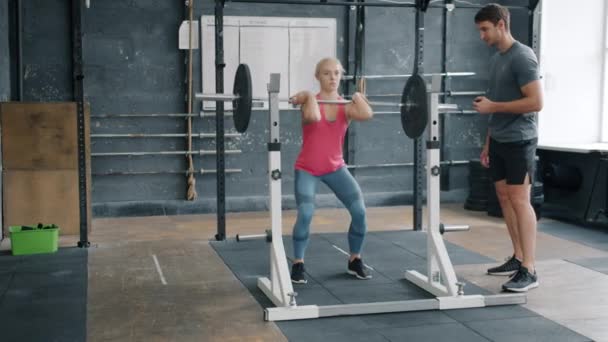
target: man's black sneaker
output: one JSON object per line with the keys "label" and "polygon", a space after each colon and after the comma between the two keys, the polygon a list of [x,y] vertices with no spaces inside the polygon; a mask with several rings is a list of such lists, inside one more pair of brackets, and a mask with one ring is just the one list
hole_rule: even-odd
{"label": "man's black sneaker", "polygon": [[364,269],[365,267],[361,259],[356,257],[353,261],[349,261],[348,266],[347,273],[357,277],[359,279],[365,280],[366,279],[370,279],[373,277],[372,276],[366,273]]}
{"label": "man's black sneaker", "polygon": [[509,258],[506,262],[499,266],[487,269],[487,273],[491,275],[512,275],[520,269],[521,265],[521,261],[519,260],[513,255],[513,256]]}
{"label": "man's black sneaker", "polygon": [[293,283],[302,284],[306,284],[307,280],[304,275],[305,270],[304,268],[304,264],[300,262],[298,263],[294,263],[292,266],[291,276],[291,280]]}
{"label": "man's black sneaker", "polygon": [[531,274],[527,268],[522,266],[516,274],[506,283],[502,286],[503,290],[507,291],[518,292],[526,292],[531,289],[535,288],[539,286],[538,278],[535,272]]}

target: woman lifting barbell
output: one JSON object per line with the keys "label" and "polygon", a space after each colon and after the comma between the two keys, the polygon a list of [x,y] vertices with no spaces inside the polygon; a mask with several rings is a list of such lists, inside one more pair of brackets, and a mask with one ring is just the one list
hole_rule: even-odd
{"label": "woman lifting barbell", "polygon": [[343,72],[342,64],[336,58],[324,58],[316,65],[315,76],[320,85],[320,92],[315,95],[309,91],[301,91],[290,98],[292,104],[301,105],[303,140],[301,150],[295,163],[295,193],[297,208],[297,217],[293,230],[294,261],[292,267],[291,280],[295,283],[306,283],[304,264],[304,255],[309,239],[310,226],[314,211],[314,201],[318,183],[322,181],[332,190],[351,215],[351,222],[348,233],[348,240],[350,251],[347,272],[359,279],[368,279],[372,277],[365,270],[361,257],[361,251],[367,229],[365,205],[360,187],[348,170],[344,161],[342,148],[346,131],[351,120],[364,121],[371,119],[374,113],[362,93],[354,93],[350,102],[346,104],[319,104],[318,101],[327,100],[342,100],[338,93],[338,88]]}

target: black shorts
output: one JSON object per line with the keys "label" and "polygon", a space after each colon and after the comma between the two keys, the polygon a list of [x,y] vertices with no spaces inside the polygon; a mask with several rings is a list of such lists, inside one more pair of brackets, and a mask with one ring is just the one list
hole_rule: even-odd
{"label": "black shorts", "polygon": [[506,183],[510,185],[519,185],[524,184],[525,177],[528,173],[530,177],[530,185],[534,180],[535,159],[537,144],[537,138],[534,139],[503,143],[490,139],[489,151],[490,167],[490,173],[493,181],[495,182],[506,179]]}

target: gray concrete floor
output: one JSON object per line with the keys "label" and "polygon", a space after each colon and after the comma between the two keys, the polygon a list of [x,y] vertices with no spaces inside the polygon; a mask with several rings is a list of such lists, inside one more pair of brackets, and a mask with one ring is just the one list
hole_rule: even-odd
{"label": "gray concrete floor", "polygon": [[[216,229],[216,215],[189,215],[131,218],[95,219],[90,237],[87,327],[88,341],[285,341],[285,337],[273,322],[263,322],[262,309],[208,244]],[[608,341],[608,274],[586,267],[577,261],[608,257],[608,252],[542,232],[538,232],[537,266],[541,286],[528,294],[527,308],[596,341]],[[470,224],[469,232],[446,234],[446,240],[500,262],[512,252],[506,229],[501,219],[489,217],[482,212],[465,211],[459,203],[442,206],[442,222],[449,224]],[[369,231],[411,229],[411,207],[368,208]],[[227,233],[231,239],[237,234],[261,233],[270,226],[267,212],[229,213],[227,219]],[[346,231],[350,219],[344,209],[318,209],[312,225],[315,233]],[[498,292],[505,278],[484,275],[487,265],[457,265],[457,275],[493,292]],[[295,218],[295,211],[285,211],[283,215],[283,231],[289,235]],[[73,247],[78,237],[61,237],[60,245]],[[542,219],[545,224],[552,224],[550,219]],[[4,242],[0,248],[6,249],[8,244]]]}

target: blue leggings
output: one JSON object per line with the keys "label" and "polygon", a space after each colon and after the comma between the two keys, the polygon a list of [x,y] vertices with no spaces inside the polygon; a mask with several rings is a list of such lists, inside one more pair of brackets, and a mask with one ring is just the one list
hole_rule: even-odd
{"label": "blue leggings", "polygon": [[351,254],[360,254],[367,229],[365,206],[361,190],[355,179],[345,166],[338,170],[321,176],[314,176],[302,170],[295,170],[295,195],[298,212],[293,231],[293,237],[294,253],[295,259],[303,259],[309,240],[310,223],[311,223],[315,207],[314,202],[317,186],[320,180],[324,182],[336,195],[337,197],[348,210],[351,216],[351,221],[348,233],[348,241]]}

